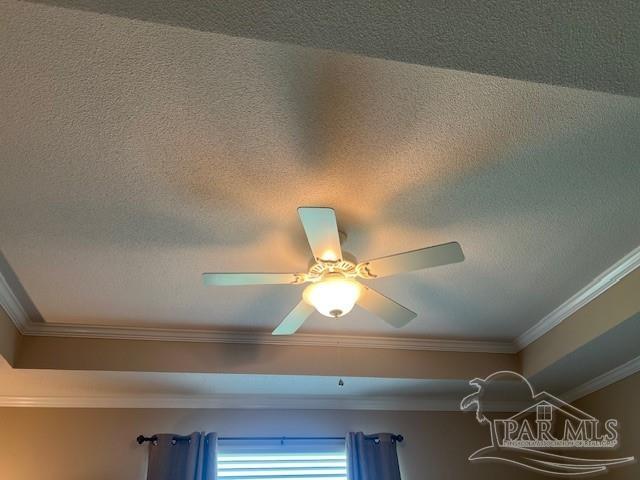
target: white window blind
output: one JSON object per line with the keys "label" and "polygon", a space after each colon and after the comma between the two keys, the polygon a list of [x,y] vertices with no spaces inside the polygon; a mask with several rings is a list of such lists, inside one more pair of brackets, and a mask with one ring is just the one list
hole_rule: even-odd
{"label": "white window blind", "polygon": [[343,439],[227,439],[218,441],[218,449],[217,472],[219,480],[347,480],[345,443]]}

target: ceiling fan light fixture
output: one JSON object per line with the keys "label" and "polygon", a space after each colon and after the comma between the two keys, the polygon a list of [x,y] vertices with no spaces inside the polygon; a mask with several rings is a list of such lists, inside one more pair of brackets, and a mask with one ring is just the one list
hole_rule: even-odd
{"label": "ceiling fan light fixture", "polygon": [[291,285],[310,284],[303,292],[303,297],[271,333],[275,335],[293,335],[316,310],[324,316],[335,318],[348,314],[357,303],[366,310],[378,316],[388,324],[396,328],[403,327],[415,318],[417,314],[367,285],[360,284],[356,278],[367,280],[464,261],[464,255],[460,246],[456,241],[390,255],[361,262],[347,252],[343,252],[341,245],[347,236],[338,229],[335,210],[325,207],[299,207],[298,213],[313,256],[307,272],[287,273],[231,272],[203,273],[203,281],[205,285],[227,286],[287,284]]}
{"label": "ceiling fan light fixture", "polygon": [[350,312],[360,297],[362,287],[360,283],[339,273],[328,273],[319,281],[311,284],[303,291],[303,298],[305,302],[311,305],[320,313],[325,316],[335,318],[340,317]]}

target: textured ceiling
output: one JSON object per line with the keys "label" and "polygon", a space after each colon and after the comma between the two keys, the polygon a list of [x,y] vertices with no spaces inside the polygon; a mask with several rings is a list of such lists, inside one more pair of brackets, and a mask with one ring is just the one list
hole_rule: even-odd
{"label": "textured ceiling", "polygon": [[640,100],[636,99],[248,39],[42,5],[2,1],[1,10],[0,83],[4,92],[0,99],[0,243],[4,256],[46,321],[270,331],[299,299],[300,287],[278,286],[219,289],[202,287],[199,273],[220,270],[304,271],[310,255],[295,210],[300,205],[334,206],[348,238],[344,248],[363,259],[454,240],[461,242],[467,258],[464,263],[378,280],[376,287],[420,314],[408,327],[398,331],[360,310],[338,321],[314,315],[300,331],[512,340],[638,244],[640,236],[640,137]]}
{"label": "textured ceiling", "polygon": [[600,0],[516,0],[482,1],[469,0],[439,1],[372,2],[367,0],[301,2],[297,0],[272,0],[265,2],[250,0],[217,1],[203,0],[136,0],[31,0],[41,3],[211,32],[325,49],[423,65],[634,96],[640,96],[640,10],[640,4],[635,0],[604,2]]}

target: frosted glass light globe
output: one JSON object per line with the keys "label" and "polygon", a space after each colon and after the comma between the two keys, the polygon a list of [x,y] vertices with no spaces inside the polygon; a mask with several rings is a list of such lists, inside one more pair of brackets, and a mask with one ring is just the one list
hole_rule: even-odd
{"label": "frosted glass light globe", "polygon": [[303,293],[303,298],[305,302],[313,306],[319,312],[324,316],[338,318],[350,312],[353,308],[360,296],[362,287],[357,281],[347,278],[339,273],[332,273],[327,275],[321,280],[308,286]]}

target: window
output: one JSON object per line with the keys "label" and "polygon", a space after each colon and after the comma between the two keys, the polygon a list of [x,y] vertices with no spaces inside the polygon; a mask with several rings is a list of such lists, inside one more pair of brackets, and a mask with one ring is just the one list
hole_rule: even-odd
{"label": "window", "polygon": [[548,404],[537,405],[537,413],[536,411],[538,421],[551,421],[552,419],[552,406]]}
{"label": "window", "polygon": [[218,450],[217,472],[219,480],[347,480],[345,439],[261,438],[250,439],[240,438],[223,438],[218,441]]}

